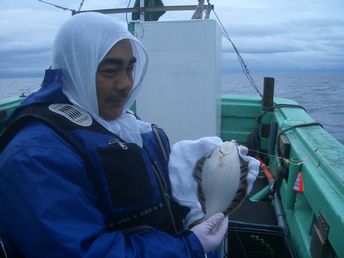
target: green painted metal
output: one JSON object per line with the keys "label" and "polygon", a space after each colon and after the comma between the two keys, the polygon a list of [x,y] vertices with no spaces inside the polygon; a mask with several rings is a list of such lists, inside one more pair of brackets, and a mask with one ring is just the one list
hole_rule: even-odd
{"label": "green painted metal", "polygon": [[[281,192],[283,205],[284,205],[288,224],[291,229],[292,238],[295,240],[295,246],[301,251],[302,257],[310,257],[309,249],[310,241],[304,241],[310,239],[311,233],[309,222],[316,221],[321,212],[329,225],[328,240],[335,251],[338,257],[344,257],[344,247],[342,243],[342,239],[344,230],[344,173],[344,146],[337,141],[320,126],[313,126],[308,128],[304,128],[294,129],[286,133],[288,138],[291,143],[291,159],[295,162],[304,162],[301,167],[295,168],[295,165],[291,165],[294,175],[290,174],[288,180],[284,185]],[[311,122],[313,121],[303,109],[291,110],[286,109],[276,112],[276,119],[281,125],[281,129],[297,124]],[[296,174],[300,171],[302,172],[304,185],[304,192],[299,194],[292,194],[290,193]],[[323,257],[334,257],[330,254]]]}
{"label": "green painted metal", "polygon": [[221,102],[221,138],[225,140],[229,140],[234,139],[240,143],[245,145],[248,134],[251,133],[255,126],[255,121],[256,117],[260,114],[261,110],[261,101],[258,97],[253,97],[234,95],[223,95]]}
{"label": "green painted metal", "polygon": [[266,185],[264,188],[254,195],[255,196],[250,197],[250,200],[253,202],[258,202],[263,200],[268,197],[271,193],[271,190],[270,185]]}
{"label": "green painted metal", "polygon": [[[285,133],[291,145],[291,150],[288,164],[290,172],[287,180],[283,182],[281,189],[281,199],[294,248],[300,258],[312,258],[310,250],[313,228],[321,214],[328,224],[327,248],[333,251],[325,252],[321,257],[344,257],[344,247],[343,243],[344,228],[344,147],[319,125],[293,129]],[[222,96],[222,139],[238,139],[239,143],[244,143],[248,134],[253,130],[255,117],[261,113],[260,99],[252,97]],[[271,113],[269,117],[264,117],[263,123],[277,122],[279,131],[299,124],[315,122],[302,108],[280,108]],[[294,193],[293,188],[296,177],[301,170],[305,190],[300,193]],[[276,151],[274,156],[269,157],[269,167],[274,176],[280,164],[280,160]],[[292,101],[275,97],[274,104],[297,104]]]}
{"label": "green painted metal", "polygon": [[4,123],[6,119],[9,115],[15,108],[23,99],[23,97],[11,97],[13,98],[8,98],[0,100],[0,133],[1,131]]}

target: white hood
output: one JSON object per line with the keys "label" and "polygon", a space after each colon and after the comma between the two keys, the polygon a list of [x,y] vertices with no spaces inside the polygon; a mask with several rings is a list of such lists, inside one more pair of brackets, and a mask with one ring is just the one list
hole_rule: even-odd
{"label": "white hood", "polygon": [[[63,73],[62,84],[62,90],[70,102],[90,113],[94,119],[100,123],[110,131],[121,137],[124,141],[142,146],[142,140],[140,134],[151,130],[150,124],[138,120],[131,114],[126,113],[134,102],[142,86],[142,80],[146,71],[148,60],[147,54],[141,43],[121,24],[111,17],[106,15],[89,12],[75,15],[62,26],[56,36],[53,48],[53,68],[57,68],[62,69]],[[134,81],[132,90],[130,94],[121,116],[115,120],[109,121],[104,120],[99,116],[98,105],[96,90],[96,74],[98,65],[115,44],[122,39],[130,39],[133,48],[134,54],[137,60],[133,74]]]}

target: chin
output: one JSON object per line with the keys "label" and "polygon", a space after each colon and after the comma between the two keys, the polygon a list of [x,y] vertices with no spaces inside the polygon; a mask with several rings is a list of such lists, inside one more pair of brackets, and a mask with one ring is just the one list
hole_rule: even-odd
{"label": "chin", "polygon": [[118,112],[109,112],[104,114],[104,113],[100,115],[104,120],[109,121],[114,120],[121,116],[121,114],[124,112],[120,111]]}

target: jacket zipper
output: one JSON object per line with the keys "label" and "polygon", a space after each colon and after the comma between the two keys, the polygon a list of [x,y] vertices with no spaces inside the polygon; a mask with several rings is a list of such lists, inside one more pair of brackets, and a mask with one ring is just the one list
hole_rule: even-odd
{"label": "jacket zipper", "polygon": [[168,163],[168,154],[167,154],[163,143],[158,130],[159,130],[157,126],[156,125],[152,125],[152,130],[154,134],[156,139],[157,139],[158,143],[163,155],[163,157],[166,163],[167,161]]}
{"label": "jacket zipper", "polygon": [[154,160],[152,165],[154,173],[155,173],[159,183],[164,199],[167,206],[168,211],[174,230],[176,234],[177,232],[177,230],[176,225],[172,211],[170,199],[171,198],[167,191],[167,185],[161,173],[158,165],[156,161]]}
{"label": "jacket zipper", "polygon": [[125,234],[130,234],[135,232],[151,230],[154,229],[150,226],[146,225],[139,225],[141,226],[137,226],[131,227],[123,230],[121,231]]}

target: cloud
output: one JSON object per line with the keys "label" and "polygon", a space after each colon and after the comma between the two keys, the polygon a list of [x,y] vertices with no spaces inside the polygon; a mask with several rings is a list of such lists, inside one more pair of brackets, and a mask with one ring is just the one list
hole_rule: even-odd
{"label": "cloud", "polygon": [[[248,5],[246,1],[213,0],[217,14],[228,31],[232,40],[244,58],[248,66],[253,69],[263,70],[280,69],[321,69],[325,70],[338,69],[344,66],[343,57],[340,53],[344,53],[344,21],[342,17],[343,3],[338,0],[324,1],[320,0],[278,1],[269,0],[251,1]],[[30,74],[39,73],[50,64],[52,43],[58,29],[70,16],[72,12],[60,10],[52,6],[36,1],[11,0],[0,2],[0,60],[0,76],[18,73],[26,73]],[[127,6],[128,0],[111,1],[99,0],[86,0],[81,10],[116,8],[123,8]],[[237,66],[236,56],[232,47],[229,43],[223,40],[223,65],[226,69]],[[160,20],[169,20],[190,19],[192,11],[166,13]],[[78,9],[81,1],[54,0],[50,2],[72,9]],[[164,0],[165,5],[184,5],[186,1],[178,0]],[[114,16],[121,21],[125,23],[125,14]],[[213,12],[211,18],[216,19]]]}
{"label": "cloud", "polygon": [[[239,52],[245,54],[271,54],[280,53],[299,52],[304,50],[304,48],[298,45],[293,42],[284,40],[279,38],[265,38],[255,39],[252,45],[252,40],[245,38],[236,38],[234,43]],[[221,51],[224,53],[235,53],[234,49],[230,43],[224,38],[222,45],[223,50]]]}
{"label": "cloud", "polygon": [[[244,24],[236,23],[230,27],[230,37],[244,58],[251,67],[259,70],[264,69],[287,70],[291,69],[300,70],[327,71],[331,70],[340,71],[344,70],[344,61],[340,54],[344,52],[344,19],[337,17],[301,17],[288,20],[282,20],[278,22],[274,22],[274,18],[270,23],[260,20],[256,23],[248,23],[247,19]],[[224,64],[227,68],[236,66],[234,62],[235,58],[230,58],[231,56],[235,57],[233,48],[230,43],[223,39]]]}
{"label": "cloud", "polygon": [[0,77],[5,77],[11,75],[21,76],[39,74],[41,70],[51,63],[50,53],[53,40],[56,32],[65,19],[70,16],[70,13],[47,10],[42,11],[41,9],[29,2],[28,4],[20,8],[11,6],[11,8],[6,10],[2,8],[0,12],[0,26],[2,29],[0,35]]}
{"label": "cloud", "polygon": [[43,70],[51,66],[51,52],[48,48],[46,49],[25,49],[18,51],[10,51],[5,54],[0,52],[0,55],[3,59],[0,60],[0,77],[11,77],[13,76],[24,77],[41,76]]}

